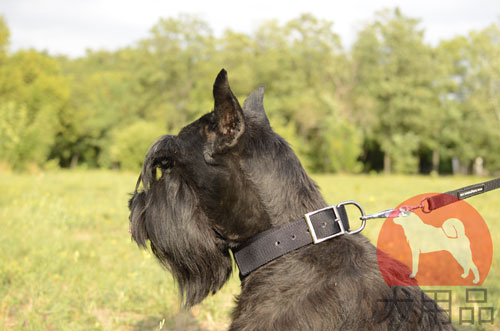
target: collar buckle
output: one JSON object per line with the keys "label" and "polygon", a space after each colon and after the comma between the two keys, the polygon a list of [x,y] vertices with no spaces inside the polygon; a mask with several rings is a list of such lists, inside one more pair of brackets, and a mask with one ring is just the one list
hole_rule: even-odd
{"label": "collar buckle", "polygon": [[[339,204],[330,206],[308,213],[304,215],[308,228],[314,244],[317,244],[322,242],[344,234],[353,234],[361,232],[364,228],[366,224],[366,219],[364,219],[365,213],[362,207],[355,201],[350,200],[348,201],[340,202]],[[340,231],[328,236],[318,238],[317,234],[311,220],[311,216],[326,210],[332,210],[335,218],[334,221],[338,224]],[[338,208],[345,205],[355,205],[359,210],[362,216],[360,218],[362,222],[360,227],[358,229],[351,231],[346,231],[345,229],[339,213]]]}
{"label": "collar buckle", "polygon": [[[335,237],[342,235],[346,233],[338,212],[336,204],[305,214],[304,216],[311,236],[314,244],[317,244]],[[331,209],[334,214],[335,218],[335,222],[339,225],[340,231],[329,236],[318,238],[310,217],[320,212]]]}

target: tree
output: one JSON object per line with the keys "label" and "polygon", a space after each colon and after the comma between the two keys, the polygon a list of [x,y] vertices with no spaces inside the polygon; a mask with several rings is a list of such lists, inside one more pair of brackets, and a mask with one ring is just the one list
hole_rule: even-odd
{"label": "tree", "polygon": [[500,27],[497,23],[478,32],[472,31],[469,35],[469,46],[467,50],[465,60],[466,78],[463,82],[464,102],[464,112],[467,117],[465,131],[461,138],[474,141],[474,152],[472,158],[482,157],[485,161],[485,166],[493,171],[500,171],[500,131]]}
{"label": "tree", "polygon": [[[500,170],[500,110],[500,29],[498,24],[465,36],[444,41],[434,48],[423,42],[424,33],[418,19],[409,18],[396,9],[381,11],[360,31],[356,42],[350,51],[344,50],[332,22],[305,13],[281,25],[277,20],[266,21],[249,34],[226,30],[221,37],[215,37],[209,25],[195,16],[186,15],[158,20],[147,37],[128,47],[114,51],[90,51],[79,59],[55,58],[33,50],[8,53],[9,32],[4,19],[0,17],[0,159],[20,169],[32,162],[41,166],[49,160],[56,160],[63,168],[76,166],[136,168],[147,140],[154,139],[159,132],[175,134],[186,124],[212,109],[213,103],[211,94],[213,78],[221,68],[229,69],[234,92],[241,101],[256,87],[266,83],[265,107],[272,126],[291,143],[306,166],[315,172],[358,171],[378,170],[408,173],[435,171],[450,171],[450,160],[460,161],[462,172],[470,171],[472,164],[482,159],[487,170],[494,172]],[[140,148],[133,148],[128,133],[141,141]]]}
{"label": "tree", "polygon": [[169,18],[160,20],[151,30],[151,36],[139,42],[139,52],[134,65],[141,85],[141,97],[145,102],[141,109],[143,118],[167,121],[166,125],[169,131],[179,129],[182,124],[193,120],[210,109],[211,103],[209,98],[212,84],[206,77],[214,76],[219,68],[213,68],[214,40],[211,30],[207,23],[192,15],[180,15],[178,19]]}
{"label": "tree", "polygon": [[139,89],[139,84],[129,64],[138,52],[126,49],[114,52],[101,51],[97,52],[88,52],[86,57],[74,60],[60,59],[65,72],[69,80],[72,93],[67,107],[58,114],[60,124],[53,152],[54,157],[60,160],[61,165],[67,167],[73,167],[79,164],[85,164],[89,166],[107,165],[106,161],[101,165],[100,160],[101,156],[109,151],[110,134],[114,128],[134,122],[139,118],[140,101],[137,95]]}
{"label": "tree", "polygon": [[7,52],[9,45],[10,32],[8,27],[3,16],[0,15],[0,64],[4,61],[7,55]]}
{"label": "tree", "polygon": [[70,93],[66,79],[62,76],[57,62],[48,56],[31,50],[29,51],[20,51],[8,57],[4,66],[0,66],[0,70],[7,74],[0,81],[3,93],[0,98],[0,126],[3,131],[0,146],[3,150],[0,157],[9,163],[15,168],[21,169],[31,163],[42,167],[50,157],[50,153],[55,137],[58,124],[57,114],[66,106]]}
{"label": "tree", "polygon": [[456,37],[451,40],[441,42],[437,50],[443,70],[440,83],[440,99],[443,109],[447,110],[445,120],[447,124],[442,130],[442,145],[445,149],[446,156],[460,162],[461,166],[455,171],[470,172],[473,164],[478,157],[483,158],[485,167],[493,171],[498,171],[500,167],[500,159],[496,151],[500,150],[500,132],[498,128],[500,124],[500,27],[495,24],[480,31],[472,32],[466,37]]}
{"label": "tree", "polygon": [[429,132],[435,130],[434,126],[429,127],[427,121],[435,121],[437,112],[437,97],[433,89],[434,71],[431,48],[423,43],[424,31],[419,28],[419,20],[407,17],[397,9],[393,11],[385,11],[378,13],[374,22],[367,25],[359,34],[352,52],[355,67],[354,71],[355,79],[353,94],[354,104],[358,111],[357,120],[367,138],[377,141],[384,154],[384,172],[389,173],[393,167],[398,172],[414,173],[418,171],[418,148],[425,143],[429,144],[433,141]]}

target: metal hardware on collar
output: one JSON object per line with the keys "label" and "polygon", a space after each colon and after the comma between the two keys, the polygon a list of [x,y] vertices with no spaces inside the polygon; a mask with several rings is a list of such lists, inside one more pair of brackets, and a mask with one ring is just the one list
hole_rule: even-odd
{"label": "metal hardware on collar", "polygon": [[[308,228],[314,244],[317,244],[340,235],[343,235],[345,232],[342,222],[340,222],[339,214],[338,213],[337,206],[333,205],[305,214],[304,215]],[[334,221],[338,224],[340,228],[340,232],[335,233],[332,235],[321,238],[318,238],[317,234],[311,221],[311,216],[312,216],[323,211],[327,210],[330,209],[334,212],[335,219]]]}
{"label": "metal hardware on collar", "polygon": [[[317,244],[341,235],[346,234],[355,234],[361,232],[365,228],[366,222],[364,209],[356,202],[352,200],[348,200],[350,201],[345,201],[338,204],[330,206],[311,212],[304,215],[306,222],[314,244]],[[340,231],[329,236],[318,238],[310,217],[320,212],[331,209],[335,217],[335,222],[339,225]],[[347,205],[355,205],[360,211],[362,216],[360,218],[362,222],[361,226],[357,229],[352,231],[346,231],[341,220],[339,215],[338,208]]]}
{"label": "metal hardware on collar", "polygon": [[345,232],[348,234],[355,234],[360,232],[364,229],[366,225],[366,221],[364,218],[365,214],[364,210],[361,205],[356,202],[357,201],[350,200],[349,201],[345,201],[338,204],[337,207],[339,207],[345,205],[354,205],[358,208],[361,213],[361,217],[360,218],[362,222],[359,228],[355,230]]}

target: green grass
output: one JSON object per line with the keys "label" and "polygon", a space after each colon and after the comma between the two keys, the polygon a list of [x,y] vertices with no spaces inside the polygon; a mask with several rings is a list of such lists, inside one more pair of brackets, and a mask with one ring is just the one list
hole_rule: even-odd
{"label": "green grass", "polygon": [[[181,311],[175,286],[170,275],[161,269],[149,252],[140,250],[131,242],[128,227],[127,199],[136,182],[136,174],[102,171],[62,171],[35,175],[2,173],[0,180],[0,330],[158,330],[162,324],[164,330],[220,330],[228,327],[234,295],[239,292],[239,282],[236,276],[219,292],[188,312]],[[369,213],[389,208],[414,195],[427,192],[441,192],[485,180],[471,177],[449,177],[367,176],[318,175],[314,177],[319,184],[326,199],[331,203],[352,199],[361,203]],[[469,199],[487,222],[491,232],[494,247],[500,243],[500,190]],[[500,323],[500,258],[495,251],[489,275],[483,287],[488,288],[488,306],[493,306],[496,312],[495,320]],[[465,289],[457,287],[454,291],[453,320],[458,320],[458,306],[464,302]],[[363,233],[375,243],[382,221],[371,221]]]}

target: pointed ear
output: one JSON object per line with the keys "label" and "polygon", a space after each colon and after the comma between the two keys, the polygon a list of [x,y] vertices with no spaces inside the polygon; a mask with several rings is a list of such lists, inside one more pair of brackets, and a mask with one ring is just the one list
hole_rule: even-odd
{"label": "pointed ear", "polygon": [[227,148],[235,146],[245,130],[245,121],[242,109],[238,101],[231,91],[228,80],[226,71],[222,68],[215,81],[213,88],[214,102],[215,102],[214,111],[218,125],[217,140],[216,147],[219,152]]}
{"label": "pointed ear", "polygon": [[251,117],[256,119],[259,123],[270,126],[270,124],[264,109],[263,103],[264,93],[265,86],[260,86],[252,92],[252,93],[245,101],[243,106],[243,110],[246,117],[249,118]]}

